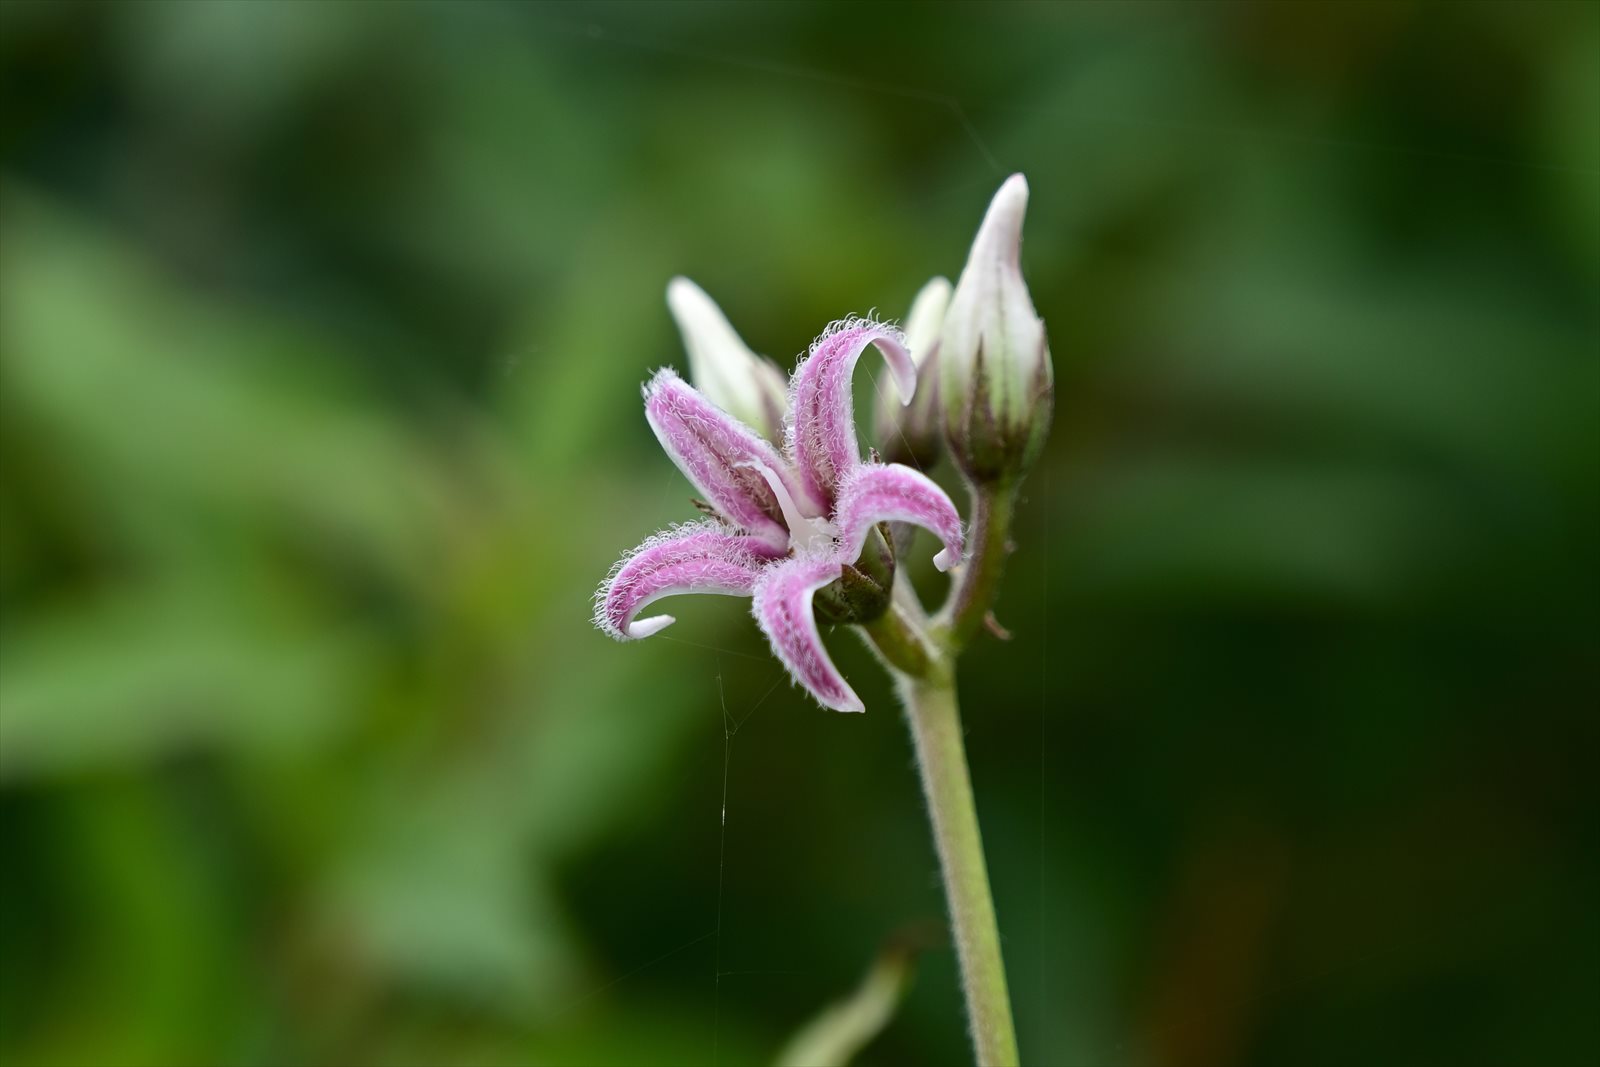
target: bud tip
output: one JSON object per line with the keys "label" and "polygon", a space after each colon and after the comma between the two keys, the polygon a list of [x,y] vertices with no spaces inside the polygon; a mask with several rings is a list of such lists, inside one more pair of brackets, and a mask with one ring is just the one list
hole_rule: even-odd
{"label": "bud tip", "polygon": [[1018,260],[1022,228],[1029,195],[1028,182],[1023,174],[1016,172],[1005,181],[995,195],[982,223],[972,249],[974,261],[981,255],[989,259],[1003,259],[1013,264]]}

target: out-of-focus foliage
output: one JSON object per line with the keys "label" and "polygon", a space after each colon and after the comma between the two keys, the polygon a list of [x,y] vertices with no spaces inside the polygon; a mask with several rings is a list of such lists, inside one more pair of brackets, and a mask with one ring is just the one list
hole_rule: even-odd
{"label": "out-of-focus foliage", "polygon": [[881,952],[855,991],[843,1000],[830,1005],[794,1035],[778,1056],[777,1067],[830,1067],[850,1063],[861,1050],[879,1035],[892,1019],[905,993],[912,971],[914,955],[905,945],[891,945]]}
{"label": "out-of-focus foliage", "polygon": [[[963,669],[969,743],[1025,1058],[1039,1064],[1586,1063],[1600,1053],[1600,870],[1592,779],[1600,669],[1600,7],[1592,3],[1061,5],[30,4],[0,9],[0,1058],[10,1063],[761,1063],[851,985],[886,934],[943,912],[905,738],[878,668],[846,634],[832,643],[870,713],[831,716],[789,689],[735,602],[684,603],[667,635],[622,648],[587,627],[588,594],[617,554],[690,506],[640,416],[637,387],[649,367],[683,361],[661,291],[680,272],[705,285],[755,349],[783,358],[846,312],[900,312],[929,275],[956,272],[987,198],[1007,172],[1025,170],[1034,191],[1023,258],[1057,361],[1056,429],[1028,490],[1000,616],[1017,639],[983,646]],[[947,948],[923,956],[906,1002],[857,1062],[953,1064],[967,1057],[953,962]]]}

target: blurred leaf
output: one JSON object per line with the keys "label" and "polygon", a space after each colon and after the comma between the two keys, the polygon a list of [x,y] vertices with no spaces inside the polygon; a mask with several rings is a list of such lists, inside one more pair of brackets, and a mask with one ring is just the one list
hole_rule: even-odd
{"label": "blurred leaf", "polygon": [[147,590],[133,589],[86,604],[65,605],[52,617],[35,617],[25,631],[9,633],[3,644],[7,666],[0,679],[0,781],[49,776],[104,766],[137,764],[166,753],[213,746],[283,752],[320,744],[347,727],[376,660],[373,642],[357,632],[307,632],[295,616],[263,617],[247,594],[228,593],[222,581],[194,581]]}
{"label": "blurred leaf", "polygon": [[847,998],[826,1008],[792,1037],[775,1061],[780,1067],[844,1067],[889,1024],[910,980],[912,972],[912,953],[903,945],[894,945],[884,950],[870,968],[859,987]]}

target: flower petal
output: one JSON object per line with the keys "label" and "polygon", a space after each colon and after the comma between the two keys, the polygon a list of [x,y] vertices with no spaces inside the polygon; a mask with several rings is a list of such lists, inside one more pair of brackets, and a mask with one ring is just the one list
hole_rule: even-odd
{"label": "flower petal", "polygon": [[947,494],[926,476],[901,464],[862,464],[850,473],[843,484],[835,511],[835,521],[839,531],[841,558],[852,561],[860,554],[872,525],[884,521],[897,521],[915,524],[931,531],[942,540],[945,548],[934,557],[935,566],[943,572],[960,561],[963,549],[963,537],[960,517]]}
{"label": "flower petal", "polygon": [[764,570],[755,588],[752,612],[775,652],[794,679],[826,707],[839,711],[864,711],[864,706],[833,664],[822,643],[812,609],[813,593],[841,576],[842,564],[837,560],[802,556],[775,563]]}
{"label": "flower petal", "polygon": [[854,366],[868,344],[876,344],[887,360],[903,399],[909,401],[917,385],[916,367],[897,328],[866,320],[849,319],[834,324],[812,345],[809,356],[795,369],[790,386],[790,419],[786,443],[805,490],[821,502],[832,503],[840,481],[861,461],[854,422],[851,385]]}
{"label": "flower petal", "polygon": [[621,559],[596,592],[594,624],[617,640],[640,639],[660,631],[676,620],[666,614],[635,622],[635,615],[650,603],[665,596],[686,593],[707,593],[748,596],[752,594],[764,563],[772,558],[771,550],[755,538],[733,533],[719,523],[707,521],[675,527],[652,536]]}
{"label": "flower petal", "polygon": [[661,369],[645,387],[646,417],[664,449],[692,483],[727,520],[776,549],[787,549],[789,537],[778,500],[758,470],[763,467],[777,472],[788,481],[801,509],[819,510],[775,447],[714,404],[670,369]]}

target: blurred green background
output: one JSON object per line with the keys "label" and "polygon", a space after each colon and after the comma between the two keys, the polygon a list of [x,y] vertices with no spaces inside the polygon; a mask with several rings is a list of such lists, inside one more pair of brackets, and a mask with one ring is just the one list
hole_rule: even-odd
{"label": "blurred green background", "polygon": [[[766,1062],[809,1017],[853,987],[885,942],[943,910],[906,735],[880,671],[850,634],[830,642],[870,713],[825,714],[788,685],[737,601],[686,598],[663,638],[621,647],[589,627],[589,593],[623,549],[693,510],[642,418],[637,387],[652,366],[685,363],[662,293],[677,272],[705,285],[756,349],[787,363],[829,319],[871,308],[899,316],[927,276],[955,273],[993,188],[1020,169],[1034,190],[1023,260],[1056,357],[1056,430],[1030,481],[999,616],[1017,638],[980,646],[962,668],[970,751],[1025,1059],[1051,1065],[1579,1064],[1600,1055],[1600,825],[1593,800],[1600,673],[1600,11],[1596,3],[984,5],[6,4],[0,10],[0,1060],[8,1064],[742,1064]],[[936,942],[866,1064],[961,1064],[968,1056],[952,952]]]}

